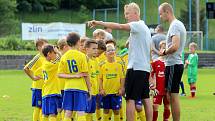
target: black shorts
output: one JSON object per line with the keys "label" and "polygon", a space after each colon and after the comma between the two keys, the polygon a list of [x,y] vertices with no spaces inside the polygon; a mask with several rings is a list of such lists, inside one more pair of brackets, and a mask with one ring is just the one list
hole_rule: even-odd
{"label": "black shorts", "polygon": [[184,68],[183,64],[175,64],[177,65],[170,66],[166,66],[165,73],[165,80],[166,84],[165,86],[167,91],[171,93],[179,93],[179,85],[181,81],[182,76]]}
{"label": "black shorts", "polygon": [[125,96],[126,100],[139,100],[149,98],[149,77],[150,73],[145,71],[136,70],[130,69],[128,69],[126,74],[125,85],[125,91],[126,95]]}

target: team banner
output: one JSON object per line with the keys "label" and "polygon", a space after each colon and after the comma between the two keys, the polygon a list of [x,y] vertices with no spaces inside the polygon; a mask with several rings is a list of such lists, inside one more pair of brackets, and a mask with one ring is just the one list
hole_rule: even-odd
{"label": "team banner", "polygon": [[65,36],[69,33],[72,32],[76,32],[80,34],[80,36],[84,36],[86,33],[86,25],[84,24],[74,24],[58,22],[54,22],[56,23],[47,23],[49,24],[41,23],[22,23],[22,40],[34,40],[39,38],[50,39],[59,39]]}

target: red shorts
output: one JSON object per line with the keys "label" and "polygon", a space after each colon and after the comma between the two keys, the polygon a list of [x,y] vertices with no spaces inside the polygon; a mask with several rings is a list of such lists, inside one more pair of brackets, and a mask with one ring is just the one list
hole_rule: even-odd
{"label": "red shorts", "polygon": [[166,95],[156,95],[158,96],[154,96],[153,100],[153,104],[157,104],[161,105],[162,104],[162,100],[163,100],[163,104],[166,105],[170,104],[169,103],[169,102]]}

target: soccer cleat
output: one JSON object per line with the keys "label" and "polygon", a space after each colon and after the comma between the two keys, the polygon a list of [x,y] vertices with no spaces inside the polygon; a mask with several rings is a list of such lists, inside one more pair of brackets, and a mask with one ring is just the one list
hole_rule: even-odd
{"label": "soccer cleat", "polygon": [[186,96],[186,93],[181,93],[180,96]]}

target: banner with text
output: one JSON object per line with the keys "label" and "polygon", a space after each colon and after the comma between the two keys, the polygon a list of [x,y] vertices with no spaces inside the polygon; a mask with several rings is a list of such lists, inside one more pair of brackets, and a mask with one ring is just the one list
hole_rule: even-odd
{"label": "banner with text", "polygon": [[59,39],[64,37],[69,34],[68,33],[72,32],[76,32],[81,36],[87,35],[86,34],[86,25],[84,24],[73,24],[67,23],[57,22],[55,23],[50,23],[46,24],[42,23],[22,23],[22,40],[34,40],[39,38],[50,39]]}

